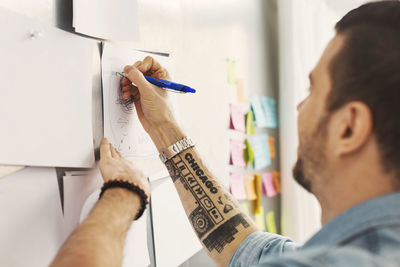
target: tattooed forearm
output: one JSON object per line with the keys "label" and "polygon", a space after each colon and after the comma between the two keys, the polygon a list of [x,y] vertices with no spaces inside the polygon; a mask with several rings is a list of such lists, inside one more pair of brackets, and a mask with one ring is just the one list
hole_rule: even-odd
{"label": "tattooed forearm", "polygon": [[219,264],[225,265],[236,248],[244,238],[251,233],[257,230],[252,220],[242,212],[239,206],[219,184],[202,163],[194,149],[189,149],[166,162],[167,168],[176,187],[181,199],[186,212],[196,234],[213,259]]}

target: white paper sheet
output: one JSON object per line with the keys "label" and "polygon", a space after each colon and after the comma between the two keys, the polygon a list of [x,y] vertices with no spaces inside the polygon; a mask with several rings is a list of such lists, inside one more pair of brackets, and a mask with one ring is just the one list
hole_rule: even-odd
{"label": "white paper sheet", "polygon": [[66,240],[76,227],[79,225],[80,221],[81,211],[84,204],[90,195],[101,187],[103,183],[103,180],[98,169],[97,168],[85,173],[87,175],[82,175],[82,171],[78,171],[79,175],[74,175],[71,171],[70,174],[63,177],[64,199],[64,219],[63,228],[64,240]]}
{"label": "white paper sheet", "polygon": [[83,0],[73,0],[73,26],[76,32],[82,33],[91,36],[110,40],[131,41],[135,41],[139,39],[139,27],[138,6],[136,0]]}
{"label": "white paper sheet", "polygon": [[[123,254],[123,260],[122,267],[141,267],[148,266],[150,262],[147,243],[147,212],[146,210],[139,220],[133,222],[127,234]],[[98,189],[89,196],[84,205],[81,212],[80,219],[81,222],[86,218],[96,203],[99,197],[100,189]]]}
{"label": "white paper sheet", "polygon": [[102,65],[104,118],[104,134],[123,156],[133,159],[145,159],[158,157],[158,153],[151,139],[142,126],[139,120],[134,105],[130,111],[124,106],[118,103],[120,97],[120,76],[115,72],[122,72],[125,65],[130,65],[137,61],[142,60],[149,55],[153,57],[164,66],[169,68],[169,58],[157,55],[142,52],[122,46],[118,46],[113,44],[105,43],[103,48]]}
{"label": "white paper sheet", "polygon": [[[2,128],[0,132],[0,164],[43,166],[89,167],[94,163],[91,111],[92,71],[93,42],[86,39],[49,26],[16,14],[0,7],[0,41],[1,45],[0,54],[0,120]],[[35,33],[33,38],[29,37],[31,33]]]}
{"label": "white paper sheet", "polygon": [[156,186],[152,186],[152,196],[151,200],[152,204],[152,216],[156,261],[157,267],[166,267],[177,266],[181,264],[200,250],[202,247],[198,238],[195,234],[183,208],[177,192],[171,178],[159,180]]}
{"label": "white paper sheet", "polygon": [[30,266],[48,266],[55,256],[59,248],[62,244],[62,210],[56,173],[54,168],[45,168],[29,167],[7,176],[0,179],[0,212],[1,216],[0,223],[0,265],[9,267]]}

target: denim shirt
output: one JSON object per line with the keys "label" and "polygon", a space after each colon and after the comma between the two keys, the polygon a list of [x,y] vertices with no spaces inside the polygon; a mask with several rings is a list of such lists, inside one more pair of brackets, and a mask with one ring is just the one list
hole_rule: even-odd
{"label": "denim shirt", "polygon": [[229,267],[258,266],[350,266],[354,267],[375,266],[400,266],[400,192],[387,195],[370,200],[353,207],[334,218],[301,247],[296,245],[290,238],[264,232],[256,232],[248,236],[238,247],[229,262]]}

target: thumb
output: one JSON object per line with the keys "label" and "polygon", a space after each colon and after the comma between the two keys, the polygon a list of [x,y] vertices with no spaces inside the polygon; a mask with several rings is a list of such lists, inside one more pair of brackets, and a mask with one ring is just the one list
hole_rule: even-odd
{"label": "thumb", "polygon": [[145,87],[149,87],[150,83],[146,80],[143,74],[136,68],[132,66],[125,66],[124,68],[124,72],[125,72],[129,80],[133,83],[138,87],[140,94],[144,89]]}

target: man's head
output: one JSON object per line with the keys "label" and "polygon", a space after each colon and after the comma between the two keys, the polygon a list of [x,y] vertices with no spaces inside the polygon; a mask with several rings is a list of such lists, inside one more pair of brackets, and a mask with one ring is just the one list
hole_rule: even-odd
{"label": "man's head", "polygon": [[[361,160],[365,160],[364,169],[376,167],[384,173],[397,176],[400,183],[400,97],[400,1],[382,1],[367,4],[351,11],[336,24],[336,35],[326,48],[319,62],[310,75],[310,95],[298,106],[299,114],[299,141],[298,160],[293,171],[295,179],[304,187],[315,194],[319,187],[328,186],[333,178],[342,171],[357,167]],[[375,161],[375,166],[366,166]]]}

